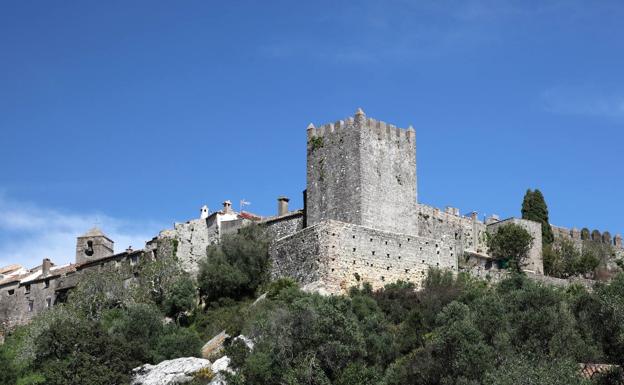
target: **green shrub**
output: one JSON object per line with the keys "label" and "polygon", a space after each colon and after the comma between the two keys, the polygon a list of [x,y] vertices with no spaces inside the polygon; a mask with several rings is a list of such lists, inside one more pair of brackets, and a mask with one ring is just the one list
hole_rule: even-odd
{"label": "green shrub", "polygon": [[522,267],[526,265],[526,261],[533,242],[533,237],[522,226],[512,223],[501,226],[494,235],[488,238],[488,246],[491,252],[495,257],[508,262],[511,269],[517,272],[522,271]]}
{"label": "green shrub", "polygon": [[196,287],[193,281],[187,275],[181,276],[173,282],[165,294],[163,300],[163,308],[166,315],[178,319],[182,313],[189,312],[194,308],[197,297]]}
{"label": "green shrub", "polygon": [[152,349],[153,361],[157,363],[166,360],[182,357],[199,357],[201,348],[203,343],[198,334],[193,330],[186,328],[182,328],[175,325],[171,325],[167,328],[165,328],[164,333],[158,337]]}
{"label": "green shrub", "polygon": [[253,225],[242,228],[238,234],[225,236],[220,245],[209,246],[207,250],[207,257],[200,262],[198,282],[201,297],[207,305],[222,298],[229,298],[237,300],[254,295],[258,287],[267,280],[269,263],[268,248],[269,240],[261,227]]}

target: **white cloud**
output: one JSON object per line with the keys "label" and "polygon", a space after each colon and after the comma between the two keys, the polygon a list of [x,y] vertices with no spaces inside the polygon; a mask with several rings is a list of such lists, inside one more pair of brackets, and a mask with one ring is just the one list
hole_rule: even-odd
{"label": "white cloud", "polygon": [[569,115],[579,115],[596,116],[612,118],[620,118],[624,117],[624,93],[619,94],[602,90],[594,86],[576,86],[554,87],[543,92],[540,97],[541,102],[544,109],[550,112]]}
{"label": "white cloud", "polygon": [[50,208],[40,207],[34,204],[9,200],[0,193],[0,266],[16,263],[28,268],[37,266],[44,257],[50,257],[54,263],[59,264],[74,262],[76,237],[84,233],[97,224],[115,243],[115,252],[121,252],[131,245],[136,249],[144,247],[145,242],[157,234],[159,230],[166,228],[162,224],[146,221],[138,221],[116,218],[100,213],[70,213]]}

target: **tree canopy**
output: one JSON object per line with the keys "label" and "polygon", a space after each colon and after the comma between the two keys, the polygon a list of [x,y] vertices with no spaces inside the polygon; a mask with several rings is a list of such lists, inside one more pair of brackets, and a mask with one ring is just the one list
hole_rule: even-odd
{"label": "tree canopy", "polygon": [[521,272],[526,263],[527,258],[533,242],[533,238],[530,233],[521,226],[516,224],[511,223],[499,227],[496,233],[488,238],[488,245],[493,256],[498,258],[507,262],[510,268],[517,272]]}
{"label": "tree canopy", "polygon": [[531,220],[542,224],[542,241],[545,245],[553,243],[554,237],[550,224],[548,208],[543,195],[539,189],[532,190],[528,188],[523,200],[521,212],[523,219]]}

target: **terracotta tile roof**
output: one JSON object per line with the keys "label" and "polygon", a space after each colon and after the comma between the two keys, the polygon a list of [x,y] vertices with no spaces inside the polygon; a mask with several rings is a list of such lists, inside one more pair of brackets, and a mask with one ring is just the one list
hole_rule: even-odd
{"label": "terracotta tile roof", "polygon": [[32,273],[28,272],[27,273],[15,275],[10,276],[0,280],[0,286],[10,283],[14,282],[18,282],[22,279],[30,275]]}
{"label": "terracotta tile roof", "polygon": [[52,266],[50,270],[50,275],[46,277],[42,276],[41,266],[36,267],[30,270],[25,271],[24,273],[12,275],[0,280],[0,286],[11,283],[17,282],[21,283],[37,281],[49,277],[54,277],[58,276],[72,272],[76,270],[76,264],[67,264],[69,265],[56,266]]}
{"label": "terracotta tile roof", "polygon": [[244,211],[241,211],[238,215],[239,218],[247,219],[255,221],[259,221],[263,218],[262,217],[255,214]]}
{"label": "terracotta tile roof", "polygon": [[5,266],[0,268],[0,274],[6,274],[14,272],[23,268],[21,265],[17,264],[13,264],[11,265]]}
{"label": "terracotta tile roof", "polygon": [[602,364],[598,364],[582,363],[579,365],[581,369],[581,374],[583,378],[590,379],[599,374],[608,372],[615,369],[620,367],[616,365]]}

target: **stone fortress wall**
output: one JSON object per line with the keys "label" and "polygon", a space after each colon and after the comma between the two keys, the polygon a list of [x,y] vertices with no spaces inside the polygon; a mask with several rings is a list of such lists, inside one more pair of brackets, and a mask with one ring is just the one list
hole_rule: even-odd
{"label": "stone fortress wall", "polygon": [[473,212],[468,216],[462,216],[457,208],[448,207],[443,211],[439,209],[428,205],[420,204],[418,207],[418,233],[420,236],[439,239],[439,238],[452,236],[457,242],[457,246],[460,250],[483,254],[487,253],[487,237],[486,239],[487,228],[486,224],[479,220],[477,213]]}
{"label": "stone fortress wall", "polygon": [[611,246],[618,252],[624,252],[623,237],[619,234],[612,236],[610,232],[606,231],[602,233],[598,230],[591,231],[588,229],[580,230],[576,228],[571,229],[559,226],[551,225],[555,239],[565,239],[570,241],[577,245],[581,246],[583,241],[592,241]]}
{"label": "stone fortress wall", "polygon": [[340,293],[363,282],[370,282],[374,288],[379,288],[388,283],[399,280],[408,281],[420,285],[429,267],[437,267],[443,269],[457,270],[456,242],[452,238],[436,239],[385,231],[337,221],[330,220],[321,222],[296,233],[277,240],[272,244],[273,277],[294,277],[308,289],[319,290],[326,293]]}
{"label": "stone fortress wall", "polygon": [[571,242],[578,251],[582,252],[585,248],[589,247],[593,249],[599,248],[601,254],[610,254],[610,258],[604,261],[604,266],[602,266],[603,274],[611,274],[620,270],[619,266],[615,262],[619,260],[624,260],[624,246],[622,237],[619,233],[613,236],[607,231],[601,233],[598,229],[591,231],[586,228],[580,230],[576,228],[571,229],[563,227],[551,225],[555,240],[565,240]]}

